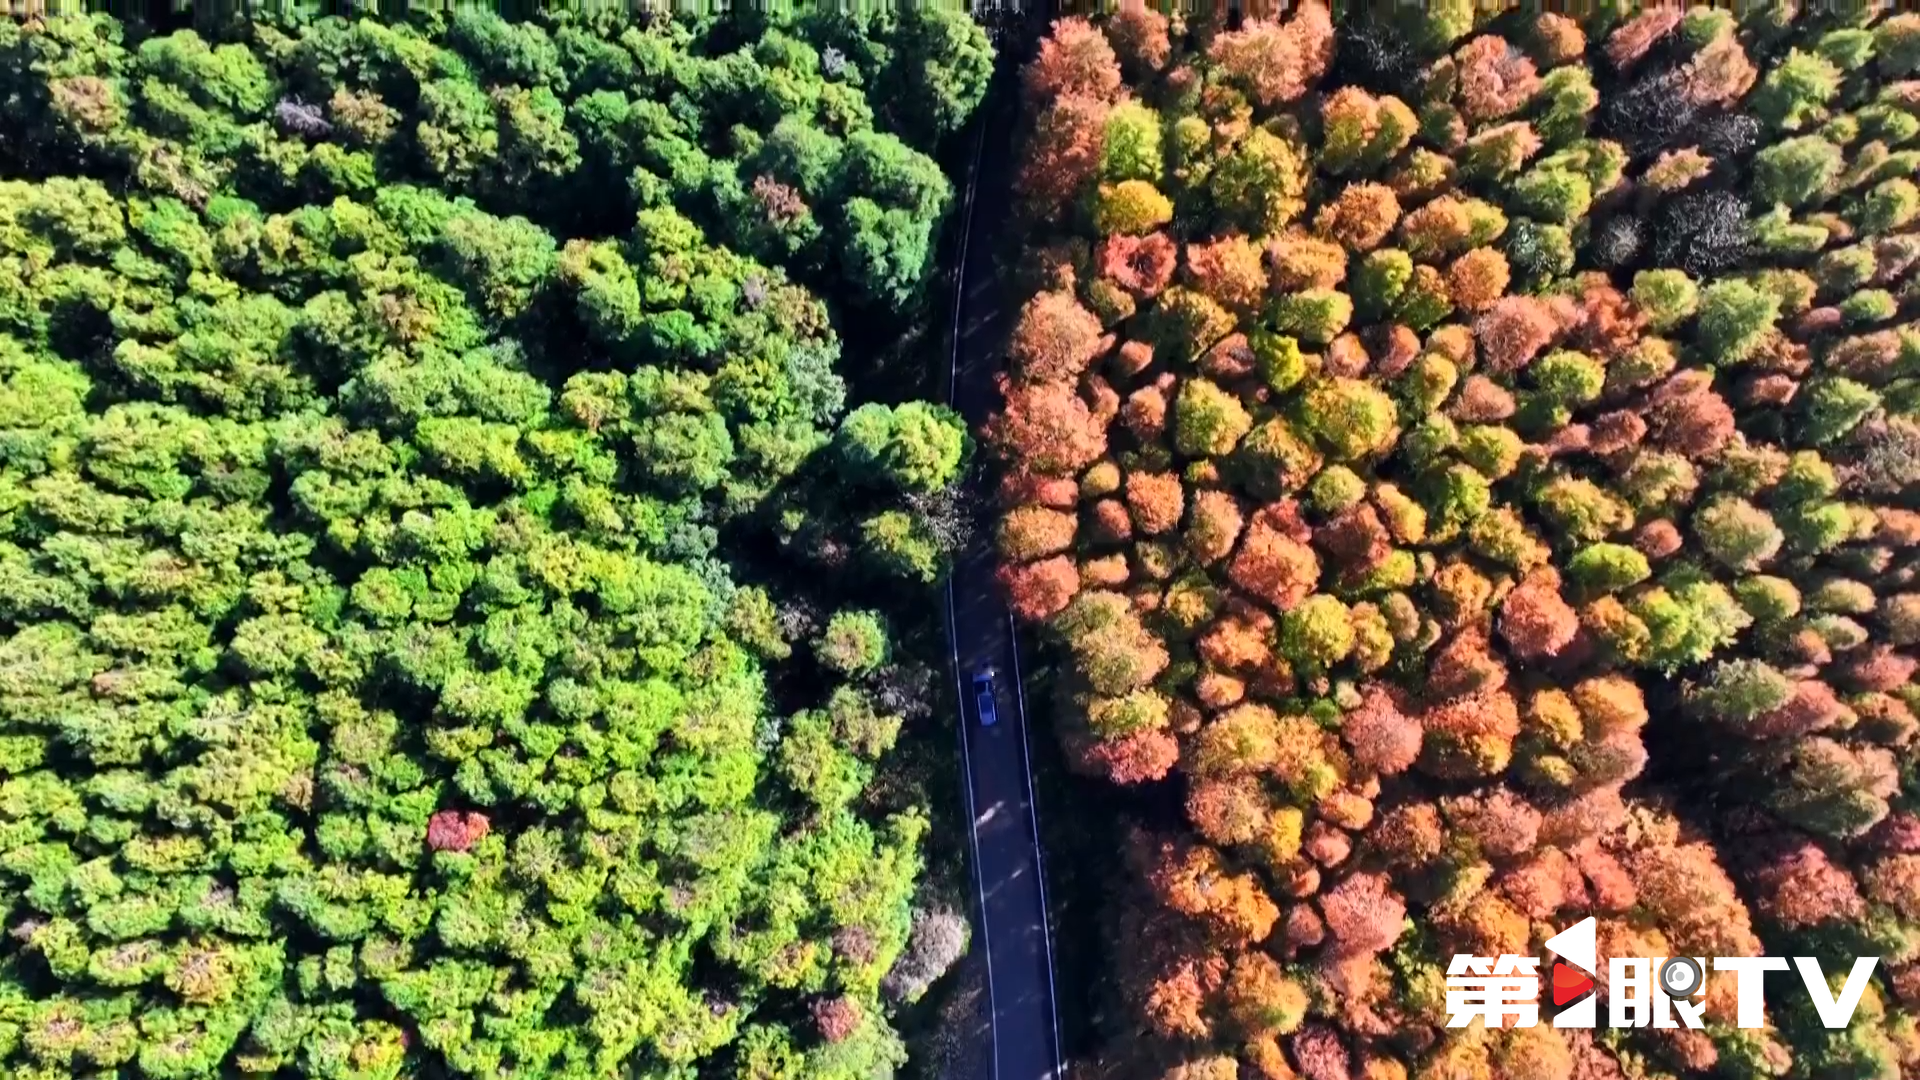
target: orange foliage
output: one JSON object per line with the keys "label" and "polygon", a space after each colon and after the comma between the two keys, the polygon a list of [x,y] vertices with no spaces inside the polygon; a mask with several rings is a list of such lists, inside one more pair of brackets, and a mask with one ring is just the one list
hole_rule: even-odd
{"label": "orange foliage", "polygon": [[1266,249],[1271,267],[1271,287],[1276,292],[1295,292],[1313,289],[1333,289],[1346,278],[1348,253],[1339,243],[1318,238],[1296,230],[1269,241]]}
{"label": "orange foliage", "polygon": [[1448,269],[1449,290],[1455,304],[1466,312],[1477,312],[1486,309],[1503,295],[1510,280],[1510,270],[1506,257],[1496,250],[1482,247],[1469,252],[1454,261]]}
{"label": "orange foliage", "polygon": [[1165,431],[1169,404],[1165,394],[1158,386],[1149,385],[1138,389],[1131,393],[1122,412],[1122,421],[1135,438],[1144,443],[1157,442]]}
{"label": "orange foliage", "polygon": [[1179,745],[1173,736],[1162,730],[1140,730],[1115,739],[1099,739],[1089,733],[1064,731],[1061,738],[1069,766],[1080,774],[1106,778],[1110,782],[1122,785],[1151,782],[1163,779],[1179,760]]}
{"label": "orange foliage", "polygon": [[1184,511],[1184,492],[1179,477],[1168,473],[1133,472],[1127,476],[1125,492],[1126,503],[1131,512],[1134,526],[1142,533],[1152,535],[1168,532],[1178,527]]}
{"label": "orange foliage", "polygon": [[986,423],[985,437],[1008,461],[1033,472],[1056,474],[1074,473],[1098,459],[1106,448],[1106,434],[1071,386],[1056,383],[1008,384],[1003,378],[1004,407]]}
{"label": "orange foliage", "polygon": [[1291,609],[1312,592],[1319,579],[1320,564],[1312,548],[1277,529],[1268,511],[1264,510],[1254,517],[1246,532],[1245,538],[1229,567],[1228,574],[1231,580],[1242,589],[1283,612]]}
{"label": "orange foliage", "polygon": [[1605,48],[1609,60],[1615,68],[1623,71],[1631,67],[1649,51],[1658,41],[1676,28],[1682,20],[1684,12],[1680,6],[1665,5],[1651,7],[1617,27],[1609,36]]}
{"label": "orange foliage", "polygon": [[1080,589],[1080,576],[1072,559],[1064,555],[1038,562],[1025,564],[1002,564],[996,575],[1007,595],[1009,606],[1016,616],[1028,622],[1041,622],[1064,610]]}
{"label": "orange foliage", "polygon": [[1421,802],[1400,805],[1386,812],[1368,835],[1369,846],[1383,856],[1389,866],[1397,870],[1411,870],[1425,865],[1440,855],[1446,844],[1446,833],[1437,808],[1433,803]]}
{"label": "orange foliage", "polygon": [[1427,732],[1419,765],[1422,770],[1441,779],[1474,779],[1492,776],[1504,770],[1512,758],[1512,745],[1520,729],[1518,708],[1512,696],[1501,689],[1459,698],[1427,710],[1421,717]]}
{"label": "orange foliage", "polygon": [[1266,625],[1240,617],[1228,617],[1217,622],[1198,644],[1198,652],[1208,664],[1217,669],[1231,671],[1245,671],[1258,670],[1271,662],[1272,656],[1269,645],[1271,618],[1266,620]]}
{"label": "orange foliage", "polygon": [[1449,822],[1475,842],[1484,856],[1507,858],[1524,854],[1534,848],[1542,820],[1541,814],[1507,787],[1496,787],[1490,791],[1470,796],[1449,797],[1442,800],[1441,807]]}
{"label": "orange foliage", "polygon": [[1010,562],[1026,562],[1065,551],[1072,546],[1077,528],[1077,520],[1073,515],[1036,505],[1025,505],[1011,510],[1001,519],[997,540],[1000,556]]}
{"label": "orange foliage", "polygon": [[1195,493],[1193,500],[1193,510],[1184,538],[1187,551],[1199,564],[1206,565],[1216,562],[1230,553],[1245,522],[1236,499],[1226,491],[1204,489]]}
{"label": "orange foliage", "polygon": [[1267,286],[1267,274],[1261,262],[1260,251],[1246,237],[1235,234],[1209,243],[1191,243],[1186,250],[1188,269],[1199,289],[1210,298],[1227,308],[1250,312],[1258,305]]}
{"label": "orange foliage", "polygon": [[1486,632],[1475,626],[1458,632],[1443,646],[1430,656],[1426,693],[1438,701],[1497,690],[1506,684],[1508,673],[1505,665],[1489,652]]}
{"label": "orange foliage", "polygon": [[1189,786],[1186,802],[1187,817],[1201,836],[1211,843],[1222,846],[1250,844],[1264,835],[1273,808],[1259,780],[1248,775],[1228,778],[1197,781]]}
{"label": "orange foliage", "polygon": [[1318,233],[1343,245],[1352,252],[1363,253],[1377,247],[1390,233],[1401,215],[1398,199],[1390,188],[1376,183],[1349,183],[1333,201],[1323,206],[1315,216],[1314,227]]}

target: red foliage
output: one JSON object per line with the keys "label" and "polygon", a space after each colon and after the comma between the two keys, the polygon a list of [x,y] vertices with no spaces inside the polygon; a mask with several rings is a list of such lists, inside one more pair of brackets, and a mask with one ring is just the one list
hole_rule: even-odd
{"label": "red foliage", "polygon": [[1846,685],[1860,691],[1892,691],[1906,684],[1920,663],[1909,657],[1894,651],[1890,644],[1877,643],[1849,654],[1838,667],[1837,674]]}
{"label": "red foliage", "polygon": [[1379,873],[1357,873],[1346,877],[1321,897],[1320,906],[1324,922],[1343,952],[1378,952],[1391,946],[1400,935],[1406,912],[1404,900],[1393,888],[1387,876]]}
{"label": "red foliage", "polygon": [[1009,383],[1002,378],[1005,407],[986,424],[985,437],[1009,463],[1037,473],[1072,474],[1097,460],[1106,449],[1106,434],[1071,386],[1057,383]]}
{"label": "red foliage", "polygon": [[1055,20],[1048,36],[1042,40],[1038,54],[1023,72],[1023,85],[1028,101],[1035,105],[1046,104],[1068,96],[1081,96],[1111,102],[1121,89],[1121,75],[1117,58],[1105,34],[1085,18],[1071,17]]}
{"label": "red foliage", "polygon": [[1789,929],[1807,928],[1829,920],[1854,921],[1864,913],[1864,905],[1852,877],[1844,867],[1835,865],[1818,845],[1802,837],[1782,837],[1760,847],[1752,860],[1754,867],[1749,873],[1759,913]]}
{"label": "red foliage", "polygon": [[1009,344],[1010,357],[1020,378],[1032,382],[1077,380],[1089,367],[1103,345],[1103,331],[1098,318],[1084,307],[1069,293],[1048,291],[1037,294],[1023,306]]}
{"label": "red foliage", "polygon": [[1477,843],[1483,854],[1495,857],[1509,857],[1525,854],[1535,846],[1542,819],[1541,814],[1511,790],[1504,787],[1498,787],[1482,795],[1454,797],[1443,800],[1442,807],[1447,819]]}
{"label": "red foliage", "polygon": [[1119,235],[1110,237],[1102,243],[1098,259],[1102,274],[1141,298],[1150,298],[1158,294],[1171,281],[1177,262],[1177,247],[1165,233],[1155,232],[1143,236]]}
{"label": "red foliage", "polygon": [[1584,880],[1573,860],[1560,849],[1548,847],[1538,850],[1522,863],[1499,878],[1496,888],[1517,910],[1533,919],[1547,919],[1563,907],[1586,905],[1588,894]]}
{"label": "red foliage", "polygon": [[1001,566],[996,576],[1007,595],[1009,607],[1017,617],[1032,623],[1043,622],[1066,608],[1080,588],[1080,575],[1072,559],[1065,554],[1033,563]]}
{"label": "red foliage", "polygon": [[485,814],[478,812],[463,812],[452,810],[435,812],[428,821],[427,843],[435,851],[467,851],[490,832],[490,820]]}
{"label": "red foliage", "polygon": [[1839,723],[1848,715],[1848,710],[1824,681],[1806,678],[1796,684],[1793,696],[1778,708],[1759,715],[1739,728],[1748,737],[1758,739],[1788,739],[1830,728]]}
{"label": "red foliage", "polygon": [[1474,333],[1479,343],[1482,360],[1490,371],[1499,374],[1511,374],[1527,366],[1558,334],[1560,326],[1551,308],[1544,302],[1532,296],[1509,296],[1496,301],[1489,310],[1474,322]]}
{"label": "red foliage", "polygon": [[1208,48],[1208,56],[1230,81],[1244,90],[1255,107],[1270,108],[1299,99],[1332,59],[1335,35],[1329,10],[1317,0],[1306,0],[1285,24],[1263,19],[1249,19],[1241,30],[1216,34]]}
{"label": "red foliage", "polygon": [[1446,844],[1446,832],[1437,809],[1432,803],[1420,802],[1396,806],[1382,815],[1367,837],[1369,846],[1383,857],[1391,868],[1398,870],[1411,870],[1424,865],[1440,855]]}
{"label": "red foliage", "polygon": [[1032,211],[1041,216],[1055,215],[1097,176],[1103,151],[1105,126],[1110,107],[1106,101],[1084,96],[1073,96],[1051,99],[1039,110],[1021,162],[1016,188],[1026,198]]}
{"label": "red foliage", "polygon": [[1118,499],[1109,498],[1098,501],[1092,507],[1089,524],[1092,537],[1097,541],[1105,543],[1119,543],[1131,539],[1133,534],[1132,520],[1125,504]]}
{"label": "red foliage", "polygon": [[1310,906],[1298,905],[1290,908],[1286,915],[1283,927],[1284,942],[1296,948],[1306,948],[1318,945],[1325,940],[1326,933],[1325,926],[1317,913]]}
{"label": "red foliage", "polygon": [[1579,629],[1578,614],[1560,595],[1558,576],[1551,569],[1543,568],[1530,574],[1509,593],[1502,605],[1499,629],[1510,651],[1523,659],[1533,660],[1556,655],[1571,642]]}
{"label": "red foliage", "polygon": [[1605,913],[1626,912],[1638,902],[1637,890],[1631,877],[1613,856],[1605,851],[1589,845],[1573,852],[1575,861],[1591,892],[1594,910]]}
{"label": "red foliage", "polygon": [[1079,500],[1079,484],[1070,477],[1045,476],[1018,469],[1003,474],[996,496],[1003,505],[1037,504],[1055,509],[1072,509]]}
{"label": "red foliage", "polygon": [[1668,557],[1680,550],[1685,541],[1677,526],[1667,519],[1656,519],[1645,524],[1636,532],[1633,541],[1633,546],[1649,559],[1660,559]]}
{"label": "red foliage", "polygon": [[1381,330],[1376,330],[1377,337],[1372,350],[1376,357],[1375,372],[1381,379],[1393,379],[1405,372],[1420,356],[1420,343],[1417,333],[1405,326],[1396,324]]}
{"label": "red foliage", "polygon": [[1341,571],[1352,578],[1362,575],[1382,562],[1392,550],[1390,535],[1373,506],[1364,502],[1355,504],[1342,511],[1315,533],[1315,541]]}
{"label": "red foliage", "polygon": [[1893,853],[1920,854],[1920,816],[1908,811],[1899,811],[1890,815],[1873,828],[1862,841],[1864,847],[1870,850]]}
{"label": "red foliage", "polygon": [[1141,0],[1122,0],[1118,10],[1107,23],[1106,32],[1112,46],[1122,63],[1131,69],[1141,71],[1158,71],[1165,66],[1171,55],[1168,18]]}
{"label": "red foliage", "polygon": [[1307,830],[1302,846],[1303,854],[1322,866],[1334,867],[1345,861],[1351,853],[1352,847],[1351,840],[1345,833],[1323,821],[1315,821]]}
{"label": "red foliage", "polygon": [[1391,691],[1381,684],[1370,684],[1363,692],[1359,707],[1347,713],[1342,722],[1341,733],[1358,764],[1384,775],[1396,774],[1409,768],[1419,756],[1423,731],[1418,721],[1403,712]]}
{"label": "red foliage", "polygon": [[848,996],[839,996],[828,999],[816,999],[811,1006],[812,1017],[823,1039],[829,1043],[840,1043],[860,1029],[862,1018],[861,1008],[856,1000]]}
{"label": "red foliage", "polygon": [[1461,111],[1470,121],[1483,122],[1506,116],[1522,106],[1538,91],[1541,81],[1531,60],[1522,52],[1497,35],[1487,34],[1476,38],[1458,51]]}
{"label": "red foliage", "polygon": [[1615,68],[1624,71],[1646,55],[1657,42],[1675,29],[1683,19],[1684,11],[1679,5],[1650,7],[1618,27],[1609,35],[1605,48],[1608,58]]}
{"label": "red foliage", "polygon": [[1220,383],[1229,383],[1253,374],[1256,367],[1256,358],[1250,347],[1247,335],[1235,332],[1223,338],[1211,347],[1199,362],[1202,372]]}
{"label": "red foliage", "polygon": [[1609,455],[1634,448],[1645,438],[1647,430],[1646,422],[1635,412],[1627,410],[1619,410],[1596,416],[1589,428],[1589,446],[1592,451],[1601,455]]}
{"label": "red foliage", "polygon": [[1473,627],[1462,630],[1430,656],[1426,692],[1434,700],[1445,700],[1499,689],[1506,684],[1508,674],[1505,665],[1489,652],[1487,636],[1483,630]]}
{"label": "red foliage", "polygon": [[1484,375],[1472,374],[1465,379],[1448,411],[1450,416],[1457,420],[1475,423],[1490,423],[1507,419],[1515,413],[1517,406],[1513,393]]}
{"label": "red foliage", "polygon": [[1289,537],[1276,527],[1269,508],[1255,515],[1228,569],[1229,578],[1239,587],[1283,612],[1291,609],[1312,592],[1319,579],[1320,564],[1312,549],[1303,542]]}
{"label": "red foliage", "polygon": [[[1603,785],[1554,804],[1545,811],[1539,838],[1542,842],[1564,847],[1611,832],[1625,820],[1626,809],[1617,787]],[[1597,891],[1601,885],[1583,863],[1582,870],[1589,873],[1589,879]]]}
{"label": "red foliage", "polygon": [[1290,1039],[1288,1044],[1303,1080],[1352,1080],[1350,1056],[1344,1043],[1335,1028],[1323,1023],[1315,1022],[1306,1025]]}
{"label": "red foliage", "polygon": [[1117,739],[1103,740],[1087,736],[1081,738],[1065,737],[1069,762],[1077,771],[1087,775],[1103,776],[1114,783],[1124,785],[1156,781],[1164,778],[1179,760],[1179,746],[1174,737],[1164,731],[1147,730],[1134,732]]}
{"label": "red foliage", "polygon": [[1712,375],[1699,371],[1688,371],[1674,375],[1650,394],[1646,412],[1653,441],[1663,448],[1688,457],[1703,458],[1716,456],[1735,434],[1735,417],[1729,405],[1710,388]]}

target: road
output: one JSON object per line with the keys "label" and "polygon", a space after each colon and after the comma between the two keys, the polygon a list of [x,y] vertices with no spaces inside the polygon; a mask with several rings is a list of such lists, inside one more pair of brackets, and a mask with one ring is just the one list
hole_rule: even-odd
{"label": "road", "polygon": [[[1025,694],[1019,678],[1015,630],[994,577],[995,561],[990,536],[985,536],[958,561],[947,590],[949,637],[954,663],[979,910],[976,945],[985,950],[991,1019],[991,1080],[1042,1080],[1061,1072],[1046,898],[1029,755]],[[981,126],[977,153],[964,198],[949,389],[950,402],[976,432],[998,402],[994,382],[1010,319],[1009,299],[996,272],[994,246],[1010,214],[1013,127],[1012,94],[995,94],[988,105],[996,111]],[[970,686],[973,673],[989,666],[996,670],[998,724],[982,728]]]}

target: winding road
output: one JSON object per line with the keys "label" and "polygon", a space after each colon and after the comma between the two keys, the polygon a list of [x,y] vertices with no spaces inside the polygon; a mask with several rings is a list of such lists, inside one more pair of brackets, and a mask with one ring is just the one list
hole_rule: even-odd
{"label": "winding road", "polygon": [[[985,952],[992,1048],[990,1080],[1044,1080],[1062,1073],[1043,867],[1028,750],[1029,733],[1014,625],[994,578],[995,557],[990,538],[984,536],[958,560],[945,594],[952,656],[978,904],[976,946]],[[995,94],[989,100],[992,111],[979,125],[975,153],[965,192],[951,343],[949,401],[976,432],[997,403],[994,380],[1012,312],[995,264],[993,243],[1010,215],[1013,118],[1011,94]],[[998,724],[982,728],[971,693],[972,674],[990,666],[996,670]]]}

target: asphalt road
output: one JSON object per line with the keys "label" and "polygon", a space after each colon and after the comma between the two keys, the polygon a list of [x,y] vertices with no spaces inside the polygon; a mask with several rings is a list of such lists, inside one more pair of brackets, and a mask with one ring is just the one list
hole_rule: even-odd
{"label": "asphalt road", "polygon": [[[978,904],[976,946],[985,949],[991,1013],[991,1072],[980,1080],[1042,1080],[1061,1071],[1045,889],[1029,758],[1024,692],[1019,680],[1014,627],[994,577],[995,561],[990,536],[985,535],[958,563],[948,588],[949,634],[959,701]],[[981,129],[979,150],[962,211],[966,236],[961,247],[949,400],[976,432],[998,403],[993,377],[1001,366],[1012,301],[995,271],[994,245],[1010,215],[1013,119],[1009,95],[1001,94]],[[989,666],[996,670],[997,725],[981,727],[971,686],[973,674]]]}

